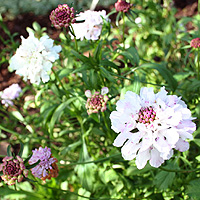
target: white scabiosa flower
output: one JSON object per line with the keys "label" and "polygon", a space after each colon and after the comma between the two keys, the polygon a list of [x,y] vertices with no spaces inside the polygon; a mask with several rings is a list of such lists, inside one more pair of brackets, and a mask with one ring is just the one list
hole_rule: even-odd
{"label": "white scabiosa flower", "polygon": [[119,134],[112,145],[119,147],[123,146],[121,150],[123,158],[126,160],[132,160],[136,157],[136,164],[138,169],[143,169],[149,160],[150,165],[157,168],[166,160],[170,159],[173,154],[173,148],[182,152],[189,149],[189,145],[186,139],[193,139],[192,133],[196,130],[196,125],[192,121],[191,113],[184,102],[180,98],[175,95],[167,95],[167,91],[162,86],[161,91],[156,94],[153,92],[153,88],[149,88],[143,87],[140,92],[140,96],[130,91],[126,92],[124,100],[119,100],[116,105],[116,110],[111,113],[110,117],[112,125],[111,128]]}
{"label": "white scabiosa flower", "polygon": [[[84,22],[82,23],[75,23],[70,25],[73,27],[76,38],[82,40],[85,38],[88,40],[98,40],[101,33],[103,22],[103,21],[102,17],[107,20],[109,19],[106,16],[106,12],[105,10],[99,11],[95,11],[87,10],[87,11],[79,13],[79,15],[76,19],[76,21],[80,21],[84,20]],[[72,34],[71,37],[73,38]]]}
{"label": "white scabiosa flower", "polygon": [[50,71],[52,67],[52,63],[59,58],[59,54],[57,54],[61,51],[61,47],[60,45],[56,46],[53,46],[53,40],[49,38],[50,37],[46,35],[38,39],[36,38],[33,33],[28,33],[30,34],[28,38],[26,39],[22,36],[21,35],[22,43],[20,46],[17,50],[15,55],[11,58],[10,63],[10,68],[14,70],[16,70],[16,74],[23,76],[25,81],[29,78],[31,83],[39,84],[41,81],[45,83],[46,82],[50,80],[48,72]]}
{"label": "white scabiosa flower", "polygon": [[11,85],[2,92],[1,91],[0,99],[1,97],[1,102],[3,105],[4,103],[7,108],[9,105],[13,105],[13,101],[12,100],[16,99],[22,91],[21,87],[17,84],[13,84]]}

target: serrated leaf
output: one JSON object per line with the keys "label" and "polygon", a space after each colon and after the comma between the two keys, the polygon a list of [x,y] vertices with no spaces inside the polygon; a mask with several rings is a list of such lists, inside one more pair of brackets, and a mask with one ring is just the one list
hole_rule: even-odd
{"label": "serrated leaf", "polygon": [[200,187],[200,179],[198,179],[190,181],[189,185],[188,186],[186,191],[189,196],[192,197],[193,200],[199,200],[200,194],[199,185]]}
{"label": "serrated leaf", "polygon": [[159,188],[161,190],[165,190],[170,186],[171,186],[175,177],[175,172],[160,171],[160,172],[155,176],[154,183],[158,189]]}

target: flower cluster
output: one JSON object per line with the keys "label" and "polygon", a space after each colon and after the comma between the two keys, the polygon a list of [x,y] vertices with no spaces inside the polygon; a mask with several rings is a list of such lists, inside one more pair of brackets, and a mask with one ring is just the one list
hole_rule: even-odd
{"label": "flower cluster", "polygon": [[22,90],[20,86],[17,84],[13,84],[11,85],[3,91],[1,95],[0,96],[2,100],[1,101],[2,104],[5,104],[6,107],[10,106],[8,105],[13,105],[13,104],[12,100],[16,99],[18,97]]}
{"label": "flower cluster", "polygon": [[[79,16],[75,19],[78,21],[85,21],[82,23],[77,23],[72,25],[76,38],[82,40],[85,38],[88,40],[98,40],[101,33],[103,22],[103,17],[105,20],[109,20],[108,19],[106,16],[106,12],[105,10],[99,11],[95,11],[87,10],[87,11],[79,13]],[[70,36],[73,38],[73,35]]]}
{"label": "flower cluster", "polygon": [[20,182],[23,180],[24,176],[27,177],[28,175],[28,171],[29,170],[25,169],[24,163],[21,157],[17,155],[16,158],[15,158],[11,156],[5,156],[7,157],[3,158],[3,162],[4,163],[0,164],[0,171],[3,171],[3,175],[1,177],[4,181],[6,183],[9,185],[14,185],[16,183],[16,179],[19,183]]}
{"label": "flower cluster", "polygon": [[106,95],[109,91],[110,90],[106,87],[103,87],[101,90],[101,94],[97,91],[92,95],[91,91],[90,90],[86,90],[85,93],[86,97],[88,97],[86,105],[86,107],[88,115],[92,114],[93,113],[98,113],[99,109],[102,113],[103,112],[106,110],[106,106],[107,102],[109,99],[107,95]]}
{"label": "flower cluster", "polygon": [[152,88],[142,88],[139,95],[129,91],[125,94],[125,98],[123,100],[119,100],[116,105],[116,110],[111,113],[110,117],[112,125],[112,129],[119,134],[112,145],[119,147],[123,146],[121,150],[124,159],[129,160],[136,158],[136,164],[139,169],[143,169],[149,159],[150,166],[159,167],[164,161],[169,159],[173,154],[173,148],[182,152],[189,149],[189,143],[185,140],[193,138],[192,134],[196,129],[196,125],[192,121],[191,113],[184,102],[175,95],[167,95],[167,92],[164,87],[155,95]]}
{"label": "flower cluster", "polygon": [[50,79],[48,73],[51,69],[52,67],[52,63],[59,58],[59,54],[58,54],[61,50],[61,46],[53,46],[53,40],[51,39],[46,35],[40,38],[40,40],[35,37],[33,33],[30,33],[29,37],[26,39],[21,36],[22,40],[22,44],[20,46],[17,50],[15,55],[11,58],[10,63],[10,68],[14,70],[16,70],[16,74],[20,74],[19,75],[24,77],[24,80],[30,79],[30,82],[33,83],[39,84],[41,81],[46,82]]}
{"label": "flower cluster", "polygon": [[55,28],[59,29],[63,27],[67,28],[67,27],[76,22],[75,16],[75,12],[73,7],[70,8],[67,4],[66,4],[61,5],[60,3],[56,9],[52,11],[50,15],[50,19]]}
{"label": "flower cluster", "polygon": [[191,40],[190,45],[191,47],[195,48],[199,48],[200,46],[200,38],[195,38]]}
{"label": "flower cluster", "polygon": [[129,11],[129,10],[132,6],[133,5],[129,3],[124,0],[118,0],[115,4],[115,8],[117,12],[124,12],[124,13]]}
{"label": "flower cluster", "polygon": [[31,169],[32,173],[34,176],[39,178],[43,180],[50,179],[52,178],[50,177],[57,177],[58,175],[58,168],[56,163],[57,161],[57,159],[52,156],[51,149],[46,147],[45,148],[39,147],[39,149],[32,150],[33,154],[29,161],[29,164],[33,164],[40,160],[40,162],[38,165]]}

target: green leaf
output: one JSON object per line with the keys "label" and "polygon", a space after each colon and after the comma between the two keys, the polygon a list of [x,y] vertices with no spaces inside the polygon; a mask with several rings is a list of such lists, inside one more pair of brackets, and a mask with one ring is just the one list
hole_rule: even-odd
{"label": "green leaf", "polygon": [[171,73],[164,65],[155,63],[149,63],[141,65],[138,69],[142,68],[149,69],[153,69],[157,70],[166,81],[171,89],[173,90],[171,91],[175,91],[178,85],[177,81],[174,79],[172,74]]}
{"label": "green leaf", "polygon": [[7,150],[7,156],[11,157],[12,155],[11,149],[11,145],[8,145]]}
{"label": "green leaf", "polygon": [[89,58],[80,54],[76,51],[75,50],[71,50],[71,52],[73,55],[84,63],[87,64],[85,63],[90,63],[90,62]]}
{"label": "green leaf", "polygon": [[110,81],[112,82],[116,82],[115,81],[114,77],[110,74],[108,70],[107,70],[103,67],[101,65],[100,70],[102,75]]}
{"label": "green leaf", "polygon": [[27,169],[31,169],[38,165],[41,161],[42,160],[38,160],[37,162],[31,165],[29,165],[25,168]]}
{"label": "green leaf", "polygon": [[99,117],[98,113],[93,113],[90,115],[88,115],[98,123],[100,123],[100,115]]}
{"label": "green leaf", "polygon": [[49,129],[50,133],[53,133],[53,129],[56,122],[57,121],[58,121],[64,112],[65,108],[72,102],[78,99],[76,98],[78,97],[73,97],[67,100],[67,101],[62,103],[57,107],[52,115],[50,122]]}
{"label": "green leaf", "polygon": [[133,47],[129,47],[131,48],[125,49],[127,50],[119,54],[123,55],[126,59],[130,60],[130,61],[133,66],[138,66],[139,64],[139,60],[140,62],[139,56],[137,50]]}
{"label": "green leaf", "polygon": [[175,177],[175,172],[160,171],[160,172],[155,176],[154,183],[158,189],[159,188],[161,190],[165,190],[170,186],[171,186]]}
{"label": "green leaf", "polygon": [[[81,184],[83,188],[84,188],[88,191],[92,191],[93,189],[94,184],[95,180],[95,173],[96,165],[93,163],[90,163],[86,164],[81,164],[76,166],[75,171],[77,172],[78,176],[80,179]],[[82,138],[82,149],[80,153],[79,163],[80,162],[92,161],[88,153],[87,147],[85,141],[83,137]],[[85,134],[87,134],[86,132]]]}
{"label": "green leaf", "polygon": [[200,178],[198,178],[198,179],[190,181],[189,185],[188,186],[186,191],[189,196],[194,200],[199,200],[200,194],[200,188],[199,190],[200,182]]}
{"label": "green leaf", "polygon": [[25,196],[30,198],[28,199],[34,200],[43,199],[43,196],[37,193],[33,192],[34,193],[22,190],[13,190],[7,187],[0,187],[0,196],[4,196],[14,194],[22,194],[27,195]]}
{"label": "green leaf", "polygon": [[22,157],[24,146],[22,142],[20,140],[20,149],[18,154],[21,158]]}
{"label": "green leaf", "polygon": [[61,151],[61,154],[64,155],[70,151],[74,151],[76,148],[82,144],[81,140],[78,141],[69,145]]}
{"label": "green leaf", "polygon": [[100,66],[107,66],[108,67],[109,66],[114,68],[118,70],[119,68],[116,64],[108,60],[101,60],[100,62]]}
{"label": "green leaf", "polygon": [[32,154],[28,156],[24,161],[24,166],[27,162],[28,163],[29,160],[32,156]]}
{"label": "green leaf", "polygon": [[94,52],[94,56],[97,62],[98,64],[100,59],[101,61],[101,52],[103,43],[102,40],[101,40],[98,45]]}

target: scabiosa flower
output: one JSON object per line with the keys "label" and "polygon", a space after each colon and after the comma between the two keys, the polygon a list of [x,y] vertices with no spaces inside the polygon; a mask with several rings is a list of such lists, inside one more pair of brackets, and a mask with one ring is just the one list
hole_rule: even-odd
{"label": "scabiosa flower", "polygon": [[10,63],[10,68],[14,70],[16,70],[16,74],[20,74],[19,75],[24,77],[24,80],[30,79],[30,82],[33,83],[39,84],[41,81],[45,83],[46,82],[50,79],[48,73],[51,69],[52,67],[52,63],[59,58],[59,54],[57,54],[61,51],[61,47],[60,45],[56,46],[53,46],[53,40],[51,39],[46,35],[42,37],[39,39],[36,38],[33,33],[29,33],[29,37],[26,39],[21,36],[22,42],[20,46],[17,50],[15,55],[11,58]]}
{"label": "scabiosa flower", "polygon": [[22,90],[20,86],[17,84],[13,84],[11,85],[3,91],[1,95],[0,96],[2,100],[1,101],[2,104],[5,104],[6,107],[10,106],[8,105],[13,105],[13,104],[12,100],[16,99],[18,97]]}
{"label": "scabiosa flower", "polygon": [[[84,20],[84,22],[82,23],[77,23],[72,25],[76,38],[82,40],[85,38],[88,40],[98,40],[101,33],[103,22],[102,16],[105,20],[109,20],[106,16],[106,12],[105,10],[99,11],[94,11],[88,10],[84,12],[80,12],[78,17],[76,19],[77,21],[81,21]],[[72,38],[75,36],[71,35],[71,39]]]}
{"label": "scabiosa flower", "polygon": [[195,48],[199,48],[200,46],[200,38],[195,38],[191,40],[190,45],[191,47]]}
{"label": "scabiosa flower", "polygon": [[131,8],[133,4],[131,4],[127,2],[124,0],[118,0],[115,4],[115,8],[117,12],[121,12],[119,11],[126,13],[124,12],[128,12],[130,8]]}
{"label": "scabiosa flower", "polygon": [[28,176],[28,171],[29,170],[25,169],[24,163],[21,157],[17,155],[16,158],[15,158],[11,156],[10,157],[6,156],[7,157],[3,158],[3,162],[4,163],[0,164],[0,171],[3,171],[3,175],[1,177],[4,181],[6,183],[9,185],[14,185],[16,183],[16,179],[19,183],[20,182],[24,179],[23,178]]}
{"label": "scabiosa flower", "polygon": [[60,3],[56,9],[52,11],[50,15],[50,19],[55,28],[59,29],[63,27],[67,28],[67,27],[76,22],[75,16],[75,12],[73,7],[70,8],[67,4],[66,4],[61,5]]}
{"label": "scabiosa flower", "polygon": [[85,93],[86,97],[88,97],[86,105],[86,107],[88,115],[92,114],[93,113],[98,113],[99,109],[102,113],[103,112],[106,110],[106,106],[107,102],[109,99],[107,95],[106,95],[109,91],[110,90],[106,87],[103,87],[101,90],[101,95],[99,91],[95,91],[93,95],[92,94],[90,90],[86,90]]}
{"label": "scabiosa flower", "polygon": [[154,94],[153,89],[144,87],[140,92],[140,96],[130,91],[126,92],[124,100],[119,100],[116,105],[116,110],[111,113],[110,117],[112,125],[112,129],[119,134],[112,145],[119,147],[123,146],[121,150],[123,158],[126,160],[132,160],[136,157],[136,164],[138,169],[143,169],[149,159],[150,166],[159,167],[164,161],[169,159],[173,154],[173,148],[182,152],[189,149],[189,144],[185,139],[193,139],[192,133],[196,130],[196,125],[192,121],[191,113],[184,102],[180,98],[175,95],[167,95],[167,92],[163,86],[160,92]]}
{"label": "scabiosa flower", "polygon": [[56,162],[58,162],[57,159],[52,156],[51,149],[46,147],[45,148],[39,147],[39,149],[32,150],[33,154],[29,161],[29,164],[33,164],[40,160],[40,162],[38,165],[31,169],[32,173],[34,176],[39,178],[43,180],[50,179],[52,178],[50,177],[57,177],[58,175],[58,168]]}

